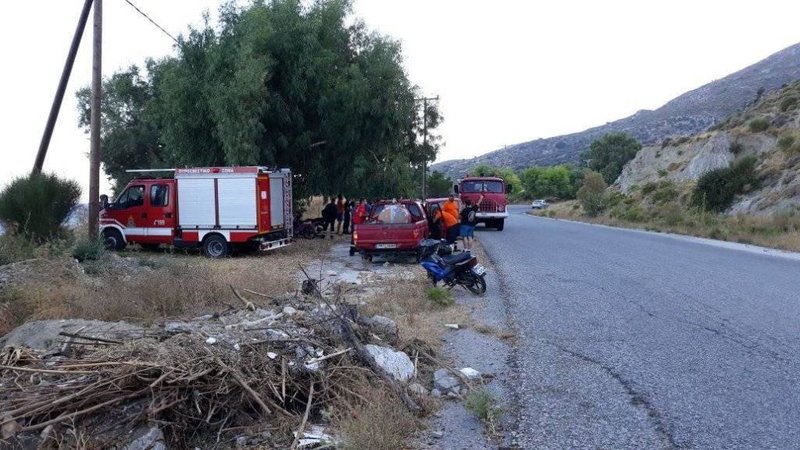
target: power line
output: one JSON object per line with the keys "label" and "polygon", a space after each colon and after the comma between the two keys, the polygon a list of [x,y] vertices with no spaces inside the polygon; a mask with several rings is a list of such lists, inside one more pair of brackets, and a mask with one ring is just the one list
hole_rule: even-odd
{"label": "power line", "polygon": [[167,31],[150,17],[134,4],[129,0],[123,0],[127,3],[140,14],[149,21],[161,31],[170,38],[177,44],[180,45],[180,42],[171,34]]}

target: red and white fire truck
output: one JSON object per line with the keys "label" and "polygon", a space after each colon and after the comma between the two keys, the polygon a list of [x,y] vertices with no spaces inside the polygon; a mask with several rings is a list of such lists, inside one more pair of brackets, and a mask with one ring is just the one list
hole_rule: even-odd
{"label": "red and white fire truck", "polygon": [[[225,167],[137,170],[131,171],[141,176],[131,181],[112,203],[104,202],[100,217],[100,230],[107,247],[120,250],[132,242],[151,249],[163,244],[183,248],[201,247],[206,256],[217,258],[227,256],[234,247],[268,250],[285,246],[292,241],[292,175],[289,169],[270,171],[266,167],[251,166],[247,167]],[[160,172],[174,172],[174,178],[153,178],[146,175]]]}

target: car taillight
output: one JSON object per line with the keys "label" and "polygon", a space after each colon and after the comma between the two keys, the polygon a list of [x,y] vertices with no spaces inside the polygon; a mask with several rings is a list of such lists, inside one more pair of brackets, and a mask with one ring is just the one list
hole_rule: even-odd
{"label": "car taillight", "polygon": [[357,231],[354,231],[352,235],[354,243],[358,240],[358,235]]}

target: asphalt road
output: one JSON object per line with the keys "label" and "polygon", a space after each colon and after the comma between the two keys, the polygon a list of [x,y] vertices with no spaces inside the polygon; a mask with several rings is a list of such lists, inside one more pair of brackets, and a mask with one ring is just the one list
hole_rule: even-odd
{"label": "asphalt road", "polygon": [[518,444],[523,448],[657,449],[662,448],[731,449],[800,449],[800,261],[718,247],[661,235],[536,218],[524,214],[526,208],[515,208],[503,232],[485,230],[478,235],[498,272],[501,291],[520,336],[513,358]]}

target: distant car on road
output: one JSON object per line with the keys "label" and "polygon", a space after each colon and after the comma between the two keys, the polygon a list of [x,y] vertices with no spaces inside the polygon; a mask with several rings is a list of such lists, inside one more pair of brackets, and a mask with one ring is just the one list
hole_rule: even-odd
{"label": "distant car on road", "polygon": [[541,199],[537,199],[532,202],[531,207],[533,209],[545,209],[550,205],[545,200]]}

